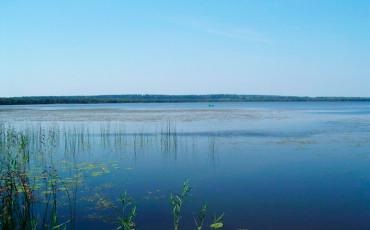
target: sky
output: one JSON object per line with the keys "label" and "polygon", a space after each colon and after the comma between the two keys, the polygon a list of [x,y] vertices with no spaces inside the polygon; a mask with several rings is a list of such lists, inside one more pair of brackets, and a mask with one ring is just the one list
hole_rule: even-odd
{"label": "sky", "polygon": [[215,0],[188,0],[184,1],[166,0],[18,0],[0,0],[0,97],[21,96],[128,94],[206,94],[221,93],[312,96],[370,96],[370,1],[366,0]]}

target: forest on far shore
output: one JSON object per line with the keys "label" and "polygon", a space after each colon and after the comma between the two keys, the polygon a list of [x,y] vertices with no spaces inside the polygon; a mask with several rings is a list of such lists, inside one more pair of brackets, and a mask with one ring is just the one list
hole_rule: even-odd
{"label": "forest on far shore", "polygon": [[224,94],[198,95],[151,95],[110,95],[88,96],[41,96],[19,97],[4,97],[0,98],[0,105],[15,105],[38,104],[83,104],[106,103],[170,103],[193,102],[268,102],[311,101],[370,101],[370,98],[366,97],[310,97],[288,96],[258,95],[246,95]]}

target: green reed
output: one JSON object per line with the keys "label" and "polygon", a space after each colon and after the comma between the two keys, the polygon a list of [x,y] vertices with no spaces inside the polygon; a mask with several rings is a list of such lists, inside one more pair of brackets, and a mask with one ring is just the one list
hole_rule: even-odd
{"label": "green reed", "polygon": [[203,226],[205,221],[207,209],[207,205],[203,205],[200,210],[197,216],[198,217],[194,217],[194,220],[196,227],[197,230],[202,230],[203,228]]}
{"label": "green reed", "polygon": [[[135,223],[136,211],[136,207],[133,203],[133,199],[126,193],[128,192],[123,192],[120,197],[121,209],[121,216],[119,219],[119,225],[117,229],[130,230],[135,230],[136,225]],[[126,213],[128,209],[129,213]]]}
{"label": "green reed", "polygon": [[[57,211],[59,198],[58,197],[61,179],[58,176],[57,172],[53,166],[53,149],[56,145],[58,133],[53,129],[45,130],[41,128],[30,136],[28,131],[17,131],[15,128],[2,126],[0,133],[0,216],[0,229],[58,229],[65,225],[59,223]],[[44,170],[40,171],[33,170],[35,165],[31,165],[31,152],[44,161]],[[44,193],[46,197],[46,204],[38,202]],[[37,189],[41,183],[45,183],[45,188],[42,192]],[[44,209],[44,215],[40,217],[40,209]],[[62,190],[68,191],[66,188]]]}
{"label": "green reed", "polygon": [[178,230],[180,225],[181,215],[181,209],[185,200],[185,199],[188,195],[190,193],[191,189],[189,182],[190,181],[185,181],[183,185],[182,190],[180,193],[176,194],[171,194],[170,199],[170,201],[172,209],[173,220],[174,230]]}
{"label": "green reed", "polygon": [[[23,129],[18,129],[0,123],[0,229],[75,229],[75,222],[78,184],[80,183],[78,174],[95,166],[77,166],[76,159],[78,155],[91,150],[93,143],[92,138],[100,136],[100,143],[107,148],[113,146],[118,151],[127,146],[129,139],[133,141],[136,156],[136,146],[142,147],[150,142],[144,131],[133,134],[131,139],[126,138],[131,134],[126,132],[125,127],[121,124],[101,126],[97,133],[85,126],[60,127],[56,125],[46,126],[41,125]],[[131,230],[138,228],[135,221],[137,210],[131,197],[124,193],[120,196],[121,214],[118,220],[118,229]],[[174,230],[180,230],[183,206],[191,191],[190,183],[185,181],[180,192],[170,195],[170,200]],[[162,150],[166,152],[177,152],[178,142],[176,127],[173,123],[168,122],[159,135]],[[62,178],[66,175],[60,172],[60,162],[55,160],[57,148],[65,153],[64,157],[70,160],[70,169],[71,178]],[[196,229],[201,230],[205,225],[207,208],[204,204],[194,220]],[[214,218],[208,227],[212,229],[219,229],[223,227],[223,214]],[[65,203],[68,211],[67,216],[60,211],[62,206],[65,211]]]}

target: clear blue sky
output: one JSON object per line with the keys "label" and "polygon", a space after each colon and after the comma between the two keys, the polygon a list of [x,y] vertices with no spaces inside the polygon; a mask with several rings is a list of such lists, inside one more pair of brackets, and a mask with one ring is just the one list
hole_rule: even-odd
{"label": "clear blue sky", "polygon": [[140,93],[167,94],[198,94],[221,93],[326,96],[370,96],[370,0],[352,0],[204,0],[169,1],[112,0],[0,0],[0,96],[122,94]]}

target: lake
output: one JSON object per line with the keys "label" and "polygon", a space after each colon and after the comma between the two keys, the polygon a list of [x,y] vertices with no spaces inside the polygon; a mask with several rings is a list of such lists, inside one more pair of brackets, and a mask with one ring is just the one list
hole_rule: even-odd
{"label": "lake", "polygon": [[[29,218],[29,223],[36,222],[38,226],[56,226],[79,229],[117,229],[118,219],[122,217],[121,194],[126,191],[133,200],[132,205],[126,208],[124,215],[128,215],[132,207],[136,206],[135,222],[138,229],[174,229],[170,195],[180,193],[184,182],[188,181],[192,188],[181,207],[180,229],[195,229],[194,220],[203,204],[208,204],[204,227],[208,230],[214,216],[223,215],[224,229],[370,229],[370,102],[252,102],[247,103],[185,103],[46,105],[0,106],[0,142],[2,175],[0,185],[1,205],[10,209],[5,213],[15,218]],[[1,226],[20,225],[2,220]],[[15,207],[7,205],[10,198],[16,200]],[[24,206],[28,207],[27,215],[20,214]],[[8,183],[13,185],[10,193]]]}

